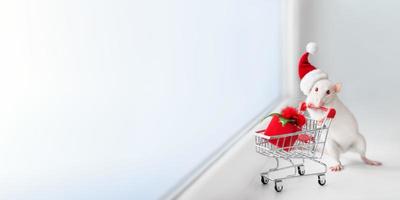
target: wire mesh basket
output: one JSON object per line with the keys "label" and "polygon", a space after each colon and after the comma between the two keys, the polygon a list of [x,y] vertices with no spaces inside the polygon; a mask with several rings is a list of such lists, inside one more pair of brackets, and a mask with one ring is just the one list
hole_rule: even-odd
{"label": "wire mesh basket", "polygon": [[[336,112],[333,108],[328,111],[327,117],[322,120],[317,121],[307,117],[306,124],[302,127],[301,131],[286,134],[270,136],[263,134],[265,130],[256,131],[254,135],[255,139],[255,146],[256,152],[264,156],[275,158],[276,162],[276,167],[261,173],[261,183],[266,184],[270,181],[275,181],[275,189],[278,193],[283,190],[282,180],[285,179],[303,176],[316,175],[318,176],[318,183],[321,185],[325,185],[326,181],[325,176],[327,169],[326,164],[320,161],[323,154],[328,134],[329,128]],[[306,159],[323,166],[323,170],[316,172],[306,174],[304,164]],[[286,175],[273,178],[272,174],[278,171],[290,169],[293,168],[293,173]],[[290,165],[281,167],[279,162],[283,160],[287,161]],[[306,109],[304,102],[300,108],[303,113]]]}

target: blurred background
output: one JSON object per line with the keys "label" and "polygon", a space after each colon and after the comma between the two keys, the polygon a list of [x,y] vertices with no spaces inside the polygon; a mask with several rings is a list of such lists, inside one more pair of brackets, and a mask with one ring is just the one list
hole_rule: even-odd
{"label": "blurred background", "polygon": [[280,39],[280,5],[278,0],[195,0],[191,1],[175,0],[170,1],[154,0],[145,1],[107,0],[17,0],[0,2],[0,199],[158,199],[187,179],[256,116],[280,96]]}
{"label": "blurred background", "polygon": [[[400,2],[396,0],[190,0],[149,0],[145,1],[133,0],[14,0],[0,2],[0,199],[214,199],[290,199],[299,198],[299,189],[303,192],[301,198],[313,199],[323,197],[327,199],[398,199],[397,180],[400,176],[399,147],[396,142],[399,138],[397,122],[400,80],[398,76],[400,21]],[[283,105],[292,104],[304,98],[298,90],[297,61],[309,41],[318,42],[320,52],[309,58],[315,66],[327,72],[332,80],[344,83],[340,97],[351,109],[359,120],[361,132],[366,136],[368,143],[368,155],[383,162],[384,166],[378,169],[367,168],[351,156],[344,158],[345,171],[338,174],[328,174],[328,186],[321,188],[314,183],[303,184],[302,180],[287,185],[280,197],[270,188],[263,188],[259,181],[259,170],[274,163],[255,154],[250,130],[260,116]]]}
{"label": "blurred background", "polygon": [[398,10],[400,6],[400,2],[394,0],[374,1],[352,0],[348,1],[344,0],[325,1],[311,0],[302,0],[299,6],[301,17],[299,40],[300,46],[304,46],[308,41],[316,41],[319,45],[319,53],[311,58],[313,63],[328,73],[333,81],[343,83],[342,100],[359,116],[373,114],[377,120],[384,119],[389,116],[396,118],[398,110],[396,104],[400,101],[400,97],[395,90],[400,87],[399,71],[400,62],[399,58],[400,52],[396,45],[400,43],[400,27],[396,26],[400,21],[400,14]]}

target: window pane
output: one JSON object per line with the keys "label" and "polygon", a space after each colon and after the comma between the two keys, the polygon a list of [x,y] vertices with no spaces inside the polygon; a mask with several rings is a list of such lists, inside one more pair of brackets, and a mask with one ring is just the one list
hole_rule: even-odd
{"label": "window pane", "polygon": [[279,82],[279,0],[169,0],[128,1],[124,0],[85,0],[81,1],[61,0],[16,0],[0,2],[0,52],[1,80],[0,114],[2,138],[0,148],[0,169],[2,180],[0,184],[5,199],[149,199],[154,199],[161,196],[200,164],[278,96]]}

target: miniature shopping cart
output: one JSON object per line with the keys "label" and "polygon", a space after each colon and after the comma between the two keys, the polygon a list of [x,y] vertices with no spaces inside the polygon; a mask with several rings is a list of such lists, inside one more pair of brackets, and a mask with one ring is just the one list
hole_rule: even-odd
{"label": "miniature shopping cart", "polygon": [[[276,161],[276,166],[266,171],[261,173],[261,182],[266,185],[270,181],[274,181],[275,185],[275,190],[280,193],[283,189],[282,180],[292,178],[304,176],[312,176],[314,175],[318,177],[318,182],[321,186],[325,185],[326,181],[325,175],[327,171],[327,167],[326,164],[320,161],[323,154],[329,128],[336,112],[333,108],[329,110],[326,118],[321,121],[318,121],[310,119],[305,112],[306,108],[305,103],[303,103],[300,110],[306,117],[306,123],[302,128],[302,130],[297,132],[273,136],[269,136],[262,134],[263,130],[255,132],[255,142],[256,152],[262,155],[274,158]],[[321,170],[314,172],[306,173],[305,166],[305,159],[316,163]],[[277,143],[287,143],[292,145],[286,146],[278,147]],[[290,165],[282,166],[280,165],[280,161],[286,161]],[[290,141],[286,142],[285,140],[297,140],[294,142]]]}

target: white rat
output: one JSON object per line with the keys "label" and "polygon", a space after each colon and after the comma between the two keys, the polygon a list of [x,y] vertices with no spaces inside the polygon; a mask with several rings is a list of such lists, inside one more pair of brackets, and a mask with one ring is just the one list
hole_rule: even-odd
{"label": "white rat", "polygon": [[307,111],[312,119],[320,120],[327,116],[326,108],[334,108],[336,111],[336,115],[330,126],[328,137],[326,142],[325,151],[329,156],[333,158],[336,164],[329,168],[333,171],[339,171],[343,169],[343,166],[340,161],[340,155],[348,151],[353,151],[359,154],[365,164],[377,166],[382,164],[380,162],[371,160],[366,157],[366,142],[364,136],[360,134],[357,121],[351,112],[338,98],[337,94],[341,89],[341,84],[337,83],[335,84],[330,81],[325,73],[311,65],[308,61],[308,54],[317,52],[315,43],[309,43],[307,46],[307,52],[302,57],[299,63],[299,75],[301,79],[300,88],[307,97],[306,99]]}

